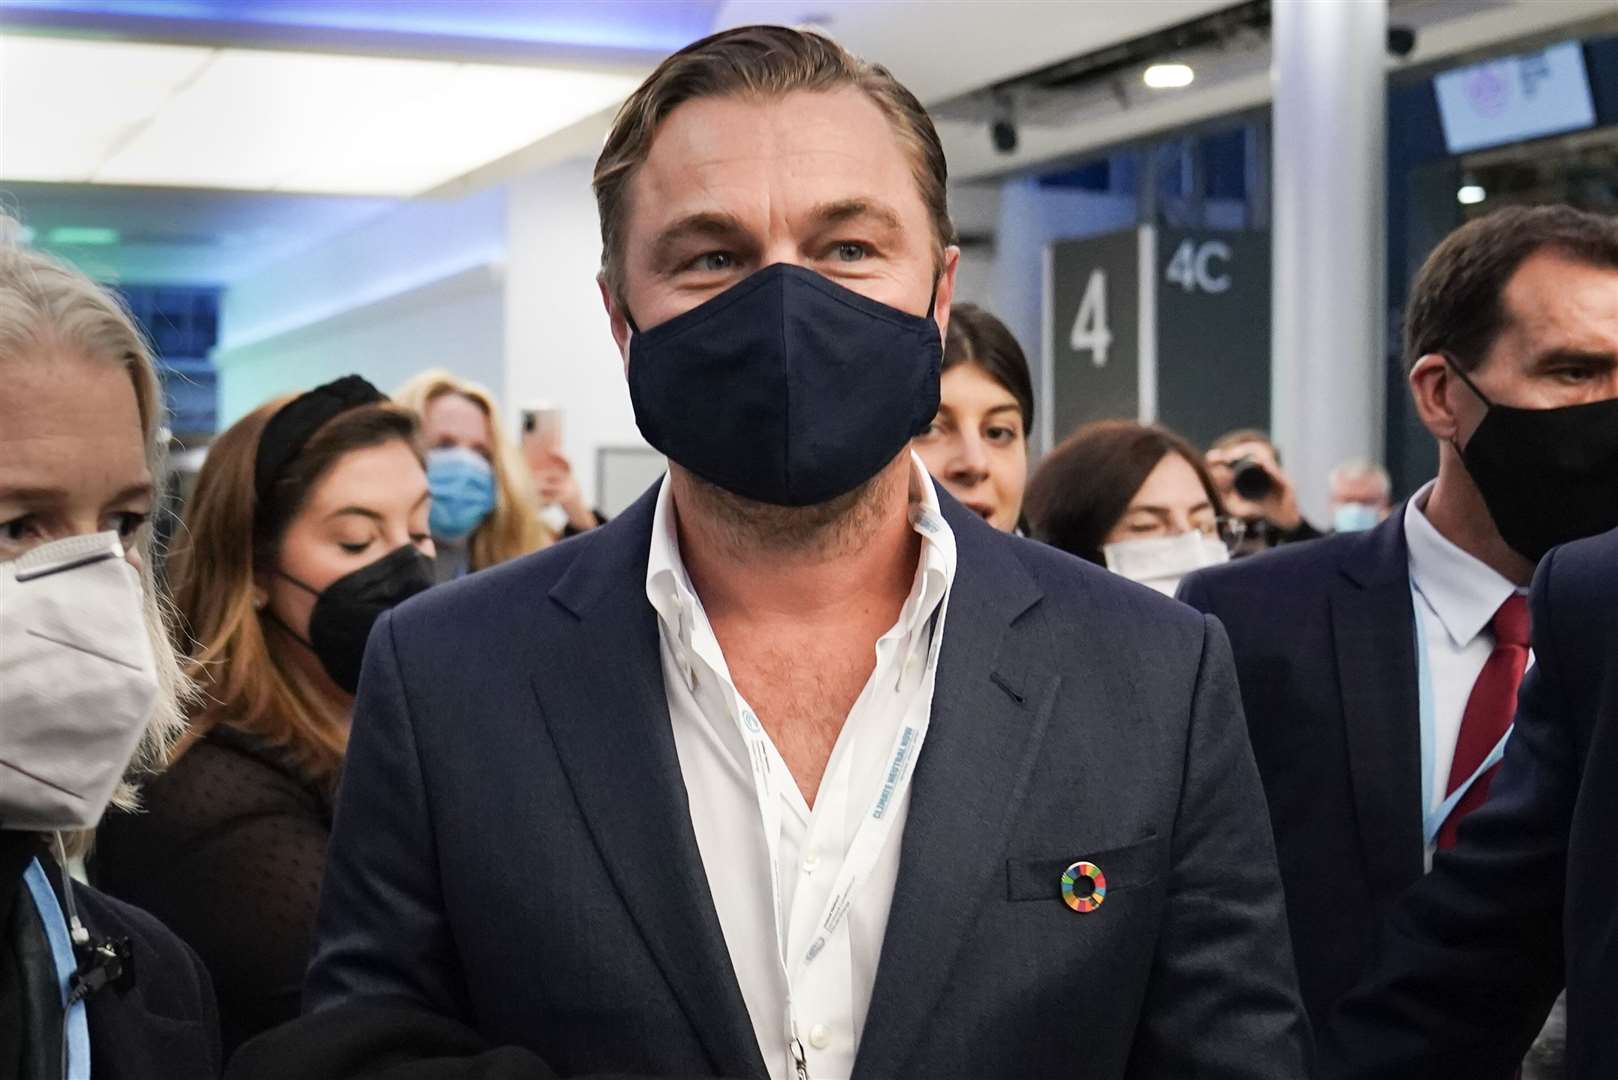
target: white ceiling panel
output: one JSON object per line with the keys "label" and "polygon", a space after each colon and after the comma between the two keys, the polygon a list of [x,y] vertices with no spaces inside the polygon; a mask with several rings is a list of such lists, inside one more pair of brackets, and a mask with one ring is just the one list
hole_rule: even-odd
{"label": "white ceiling panel", "polygon": [[639,80],[635,74],[562,68],[225,48],[216,49],[0,35],[0,179],[313,193],[403,196],[418,194],[519,149],[618,102]]}

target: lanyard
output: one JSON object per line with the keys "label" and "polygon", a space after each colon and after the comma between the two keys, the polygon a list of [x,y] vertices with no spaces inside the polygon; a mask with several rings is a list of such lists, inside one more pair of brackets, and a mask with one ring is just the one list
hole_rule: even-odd
{"label": "lanyard", "polygon": [[31,862],[23,876],[44,927],[56,969],[62,1000],[65,1007],[64,1028],[64,1080],[90,1080],[90,1048],[88,1026],[85,1003],[81,1000],[68,1005],[70,982],[77,969],[77,965],[68,928],[60,907],[45,875],[37,859]]}
{"label": "lanyard", "polygon": [[778,959],[786,983],[788,1048],[798,1080],[809,1080],[806,1055],[798,1033],[792,1003],[794,976],[800,978],[844,925],[857,892],[874,867],[893,827],[895,810],[907,792],[931,717],[931,691],[935,682],[948,598],[946,591],[930,621],[931,635],[920,694],[909,705],[886,759],[881,784],[857,830],[817,924],[818,930],[805,952],[794,961],[789,956],[788,930],[780,877],[780,839],[782,827],[781,786],[778,770],[772,767],[772,744],[752,710],[732,688],[732,711],[748,753],[756,799],[767,847]]}
{"label": "lanyard", "polygon": [[1507,744],[1514,729],[1513,724],[1501,737],[1483,761],[1466,780],[1456,787],[1436,809],[1425,818],[1424,833],[1427,845],[1431,847],[1436,844],[1437,838],[1446,820],[1469,790],[1488,770],[1501,761]]}
{"label": "lanyard", "polygon": [[[1422,807],[1430,805],[1436,729],[1436,698],[1426,630],[1421,612],[1423,605],[1431,606],[1412,577],[1411,583],[1418,671],[1418,693],[1421,725],[1422,783]],[[1445,821],[1473,784],[1489,769],[1502,760],[1505,748],[1515,725],[1509,727],[1476,770],[1423,819],[1423,832],[1429,858]]]}

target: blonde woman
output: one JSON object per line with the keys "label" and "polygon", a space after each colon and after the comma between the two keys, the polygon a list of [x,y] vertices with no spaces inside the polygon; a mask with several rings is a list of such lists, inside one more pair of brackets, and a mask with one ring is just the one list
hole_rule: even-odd
{"label": "blonde woman", "polygon": [[[137,793],[130,780],[159,766],[183,726],[184,681],[164,627],[151,574],[151,518],[164,468],[163,402],[150,351],[121,303],[82,274],[16,243],[16,223],[0,214],[0,571],[0,1076],[64,1075],[121,1078],[216,1076],[221,1066],[218,1022],[208,973],[192,952],[150,915],[69,880],[59,856],[113,804],[132,808]],[[71,984],[78,999],[63,1012],[60,986]]]}
{"label": "blonde woman", "polygon": [[100,834],[96,870],[106,889],[146,906],[194,947],[208,966],[218,993],[226,1053],[255,1033],[297,1016],[339,775],[366,639],[380,613],[432,585],[427,484],[414,416],[356,376],[348,376],[289,400],[274,401],[238,421],[215,441],[201,471],[169,569],[177,606],[192,640],[190,671],[207,695],[167,771],[147,786],[144,814],[110,814]]}
{"label": "blonde woman", "polygon": [[416,375],[395,394],[395,400],[419,415],[428,456],[428,474],[433,493],[432,532],[438,552],[435,569],[438,582],[448,581],[546,547],[557,537],[541,520],[533,478],[513,443],[505,437],[497,405],[488,389],[438,368]]}

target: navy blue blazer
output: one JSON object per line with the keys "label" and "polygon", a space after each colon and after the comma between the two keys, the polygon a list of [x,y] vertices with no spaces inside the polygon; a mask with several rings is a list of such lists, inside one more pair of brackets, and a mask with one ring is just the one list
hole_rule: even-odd
{"label": "navy blue blazer", "polygon": [[[1215,622],[1055,550],[997,532],[941,495],[959,550],[929,737],[916,769],[897,885],[854,1077],[1042,1077],[1081,1070],[1089,1079],[1181,1076],[1294,1080],[1305,1072],[1307,1030],[1295,985],[1269,831],[1224,635]],[[524,1047],[557,1072],[767,1076],[715,911],[691,825],[662,683],[656,615],[643,593],[655,489],[614,522],[543,552],[426,592],[381,620],[369,644],[332,840],[305,1006],[403,1005],[463,1024],[492,1045]],[[1061,900],[1059,877],[1078,858],[1099,864],[1109,880],[1105,904],[1086,915]]]}
{"label": "navy blue blazer", "polygon": [[1402,508],[1375,529],[1285,547],[1194,574],[1181,587],[1179,599],[1221,620],[1231,638],[1249,733],[1272,819],[1300,986],[1313,1023],[1323,1023],[1332,1005],[1354,985],[1383,922],[1400,895],[1424,874],[1419,686],[1412,598]]}
{"label": "navy blue blazer", "polygon": [[1618,1075],[1618,531],[1554,550],[1538,568],[1532,598],[1535,662],[1522,686],[1515,730],[1485,804],[1462,822],[1456,848],[1438,855],[1432,872],[1401,903],[1362,985],[1342,1003],[1322,1041],[1323,1076],[1383,1080],[1461,1076],[1482,1080],[1511,1077],[1565,982],[1567,993],[1567,1080],[1610,1080]]}

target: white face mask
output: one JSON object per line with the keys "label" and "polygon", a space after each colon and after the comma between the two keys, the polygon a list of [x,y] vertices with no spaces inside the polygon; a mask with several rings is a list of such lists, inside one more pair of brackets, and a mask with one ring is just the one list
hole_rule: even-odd
{"label": "white face mask", "polygon": [[141,738],[156,699],[158,687],[152,645],[143,616],[143,593],[138,573],[127,560],[117,533],[107,532],[55,541],[0,565],[0,829],[42,831],[92,828],[99,821]]}
{"label": "white face mask", "polygon": [[1104,546],[1103,553],[1109,570],[1155,589],[1173,597],[1182,578],[1194,570],[1229,562],[1229,552],[1222,541],[1194,530],[1174,536],[1125,541]]}

